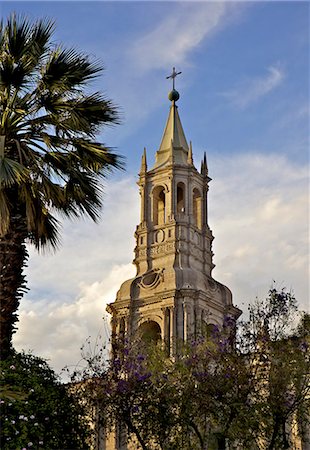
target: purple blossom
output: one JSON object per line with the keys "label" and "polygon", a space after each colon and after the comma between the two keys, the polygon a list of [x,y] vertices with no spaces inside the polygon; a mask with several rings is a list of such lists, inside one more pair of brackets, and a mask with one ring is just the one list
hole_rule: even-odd
{"label": "purple blossom", "polygon": [[206,378],[208,374],[206,373],[208,372],[193,372],[193,376],[198,379],[202,380]]}
{"label": "purple blossom", "polygon": [[128,382],[127,384],[126,380],[119,380],[117,387],[117,390],[121,393],[125,393],[128,389]]}
{"label": "purple blossom", "polygon": [[212,325],[211,329],[211,333],[212,337],[217,337],[220,331],[219,326],[214,324],[210,324]]}
{"label": "purple blossom", "polygon": [[300,345],[300,350],[303,352],[307,352],[309,346],[308,346],[307,342],[302,342]]}
{"label": "purple blossom", "polygon": [[125,369],[128,371],[133,369],[134,367],[134,365],[132,361],[127,361],[125,364]]}
{"label": "purple blossom", "polygon": [[121,368],[121,363],[119,359],[117,358],[116,357],[113,361],[113,365],[116,371],[119,371]]}
{"label": "purple blossom", "polygon": [[230,316],[225,316],[224,318],[223,325],[224,327],[228,327],[233,328],[235,326],[235,322],[234,318],[233,318]]}
{"label": "purple blossom", "polygon": [[137,374],[137,380],[143,382],[141,381],[146,381],[149,377],[150,379],[151,373],[146,373],[144,374]]}

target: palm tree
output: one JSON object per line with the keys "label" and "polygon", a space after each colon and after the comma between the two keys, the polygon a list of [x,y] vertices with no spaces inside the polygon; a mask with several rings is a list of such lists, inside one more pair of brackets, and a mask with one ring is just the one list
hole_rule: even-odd
{"label": "palm tree", "polygon": [[54,26],[52,22],[43,19],[31,24],[26,18],[17,18],[14,14],[5,22],[0,22],[0,303],[0,342],[2,359],[7,357],[12,350],[12,335],[15,331],[19,302],[27,288],[23,271],[28,257],[26,243],[31,242],[39,249],[46,247],[56,248],[59,241],[59,214],[72,218],[87,215],[94,221],[98,219],[102,202],[101,192],[102,188],[101,180],[114,168],[122,168],[121,158],[95,139],[101,126],[119,123],[119,117],[116,108],[98,92],[88,94],[87,83],[102,71],[101,67],[73,49],[66,49],[51,42]]}

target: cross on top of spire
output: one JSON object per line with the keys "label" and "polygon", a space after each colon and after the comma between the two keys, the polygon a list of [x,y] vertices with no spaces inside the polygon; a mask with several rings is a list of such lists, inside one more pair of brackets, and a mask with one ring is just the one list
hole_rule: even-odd
{"label": "cross on top of spire", "polygon": [[170,79],[171,78],[173,82],[173,91],[175,88],[175,80],[176,76],[182,73],[180,70],[180,72],[176,72],[175,67],[173,67],[172,74],[166,77],[166,79]]}

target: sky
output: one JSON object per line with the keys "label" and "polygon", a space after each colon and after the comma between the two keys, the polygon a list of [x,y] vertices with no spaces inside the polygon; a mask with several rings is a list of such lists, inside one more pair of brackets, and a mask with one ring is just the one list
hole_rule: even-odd
{"label": "sky", "polygon": [[86,219],[75,222],[63,221],[61,248],[54,254],[38,254],[30,246],[27,273],[29,291],[21,303],[19,311],[19,328],[14,338],[14,346],[46,358],[58,373],[65,366],[72,368],[79,364],[83,343],[91,335],[91,350],[108,339],[109,318],[105,311],[106,304],[112,302],[121,283],[136,274],[133,264],[134,230],[139,221],[139,196],[136,184],[143,148],[146,147],[149,167],[159,146],[170,106],[167,96],[172,84],[166,78],[174,66],[182,73],[175,82],[180,95],[179,112],[187,140],[193,143],[194,162],[199,169],[204,150],[207,154],[211,182],[209,194],[209,224],[215,237],[213,246],[215,267],[213,276],[232,290],[234,304],[244,310],[256,297],[264,298],[272,285],[293,291],[302,309],[309,310],[309,14],[309,2],[180,2],[176,1],[154,2],[131,1],[55,2],[1,1],[0,15],[5,18],[12,12],[24,14],[31,19],[47,17],[55,20],[56,28],[54,39],[56,43],[79,49],[102,63],[106,69],[90,89],[103,91],[120,109],[122,125],[103,129],[99,139],[126,158],[126,171],[113,174],[107,180],[101,221],[97,225]]}

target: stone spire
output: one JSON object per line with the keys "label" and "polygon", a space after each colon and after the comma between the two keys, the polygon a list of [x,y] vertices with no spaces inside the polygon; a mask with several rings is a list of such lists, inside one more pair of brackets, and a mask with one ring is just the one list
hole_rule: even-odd
{"label": "stone spire", "polygon": [[179,116],[177,107],[173,101],[171,106],[169,115],[163,136],[160,146],[159,151],[164,149],[168,147],[167,144],[173,141],[174,148],[180,148],[184,150],[188,151],[189,148],[187,142]]}
{"label": "stone spire", "polygon": [[175,77],[182,72],[177,73],[173,67],[172,75],[166,78],[172,78],[173,82],[173,89],[169,92],[168,97],[171,102],[170,110],[160,145],[156,155],[156,160],[155,167],[163,166],[171,162],[171,141],[173,148],[173,159],[175,164],[180,164],[185,165],[189,164],[188,159],[189,148],[181,122],[176,103],[180,96],[178,92],[175,89]]}

